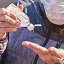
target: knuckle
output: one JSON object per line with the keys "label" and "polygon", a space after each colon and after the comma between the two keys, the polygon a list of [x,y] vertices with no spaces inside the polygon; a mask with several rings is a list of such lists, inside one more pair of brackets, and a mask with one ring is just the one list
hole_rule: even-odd
{"label": "knuckle", "polygon": [[4,14],[6,9],[5,8],[1,8],[2,13]]}
{"label": "knuckle", "polygon": [[1,13],[3,14],[10,15],[8,10],[4,8],[1,8]]}
{"label": "knuckle", "polygon": [[51,50],[55,47],[51,47],[49,48],[47,49],[50,50]]}
{"label": "knuckle", "polygon": [[6,21],[8,18],[8,16],[7,15],[3,15],[2,19],[3,17]]}

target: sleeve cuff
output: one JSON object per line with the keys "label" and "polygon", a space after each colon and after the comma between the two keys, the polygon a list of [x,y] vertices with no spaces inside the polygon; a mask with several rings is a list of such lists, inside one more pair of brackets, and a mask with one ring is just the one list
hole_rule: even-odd
{"label": "sleeve cuff", "polygon": [[4,40],[0,40],[0,44],[1,42],[2,44],[6,42],[7,42],[7,36]]}
{"label": "sleeve cuff", "polygon": [[0,41],[0,54],[2,54],[5,50],[7,46],[7,43],[8,41],[6,37],[4,40]]}

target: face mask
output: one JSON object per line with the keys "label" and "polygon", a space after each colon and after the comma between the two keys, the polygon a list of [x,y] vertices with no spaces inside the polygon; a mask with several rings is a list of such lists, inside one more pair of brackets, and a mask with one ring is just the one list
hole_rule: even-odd
{"label": "face mask", "polygon": [[45,10],[47,17],[51,22],[55,24],[60,25],[64,24],[64,0],[41,0],[41,3],[45,4],[44,5]]}

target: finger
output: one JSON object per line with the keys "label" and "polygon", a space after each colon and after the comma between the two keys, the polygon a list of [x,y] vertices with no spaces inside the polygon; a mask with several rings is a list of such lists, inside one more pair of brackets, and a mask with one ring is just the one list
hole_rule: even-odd
{"label": "finger", "polygon": [[[25,41],[21,43],[23,44],[22,45],[26,46],[32,49],[37,53],[41,59],[47,63],[51,62],[49,63],[54,64],[56,63],[52,61],[51,57],[53,57],[53,56],[47,53],[42,54],[44,53],[43,52],[47,51],[47,49],[38,45],[38,44],[33,43]],[[37,51],[38,52],[36,52],[36,51]]]}
{"label": "finger", "polygon": [[19,8],[22,12],[24,7],[23,6],[23,5],[18,5]]}
{"label": "finger", "polygon": [[16,28],[0,28],[0,33],[10,32],[14,32],[18,29]]}
{"label": "finger", "polygon": [[51,57],[53,56],[48,53],[44,54],[40,54],[39,56],[42,60],[48,64],[57,64],[50,58],[53,58]]}
{"label": "finger", "polygon": [[64,58],[58,58],[57,56],[53,55],[51,55],[51,57],[52,61],[56,63],[60,63],[63,59]]}
{"label": "finger", "polygon": [[23,45],[30,48],[34,50],[37,54],[47,52],[47,49],[43,47],[42,47],[39,45],[35,43],[27,42],[29,41],[25,41],[21,44]]}
{"label": "finger", "polygon": [[8,13],[10,13],[10,17],[15,20],[17,19],[16,15],[14,13],[10,12]]}
{"label": "finger", "polygon": [[58,48],[58,49],[63,51],[63,49],[62,48]]}
{"label": "finger", "polygon": [[11,23],[5,22],[0,22],[0,28],[16,28],[16,26],[9,24]]}
{"label": "finger", "polygon": [[20,21],[16,21],[15,25],[16,25],[17,28],[21,28],[21,22]]}
{"label": "finger", "polygon": [[15,22],[17,23],[14,25],[13,25],[7,22],[0,22],[0,28],[21,28],[21,26],[19,22]]}
{"label": "finger", "polygon": [[63,54],[64,56],[64,49],[63,51],[58,49],[54,47],[50,47],[48,50],[50,53],[60,58],[62,57]]}
{"label": "finger", "polygon": [[0,15],[0,21],[5,21],[10,23],[11,24],[15,24],[17,22],[8,16],[6,15]]}
{"label": "finger", "polygon": [[46,64],[57,64],[52,61]]}
{"label": "finger", "polygon": [[[44,59],[45,62],[53,64],[54,62],[54,64],[59,63],[63,60],[62,58],[58,58],[58,57],[53,55],[49,53],[45,55],[44,54],[45,61]],[[42,59],[43,57],[44,56],[39,57]]]}
{"label": "finger", "polygon": [[0,11],[0,15],[7,15],[13,19],[16,20],[16,15],[13,13],[9,11],[4,8],[1,8]]}

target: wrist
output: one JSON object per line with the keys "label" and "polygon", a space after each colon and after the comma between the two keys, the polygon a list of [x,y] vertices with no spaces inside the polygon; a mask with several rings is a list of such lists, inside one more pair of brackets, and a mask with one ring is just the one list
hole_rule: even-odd
{"label": "wrist", "polygon": [[6,35],[6,33],[2,33],[4,34],[0,34],[0,41],[5,39]]}

